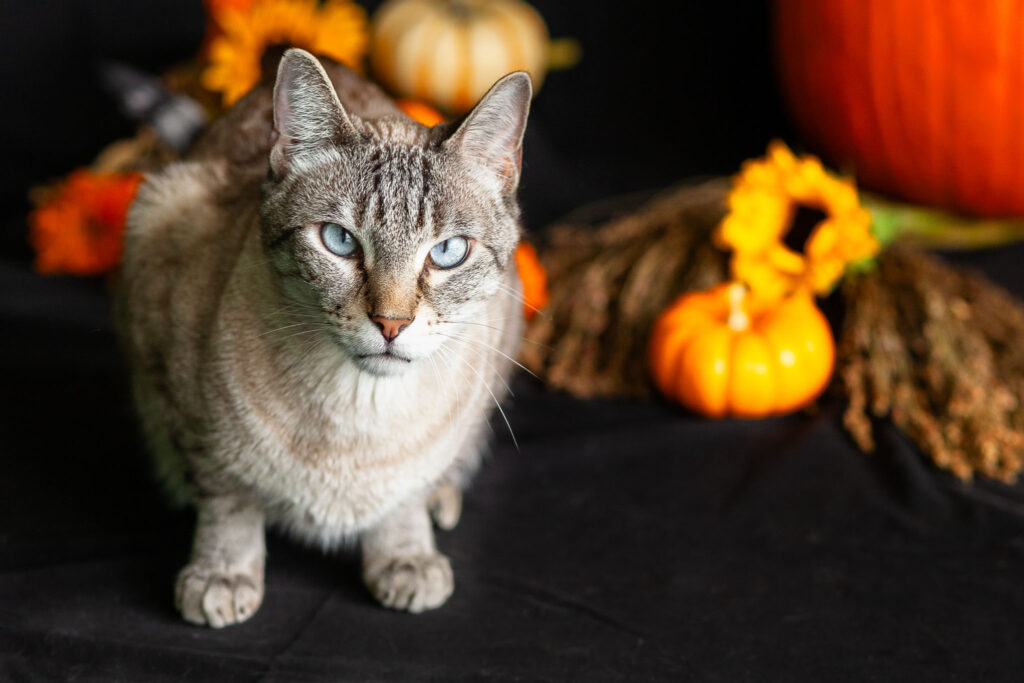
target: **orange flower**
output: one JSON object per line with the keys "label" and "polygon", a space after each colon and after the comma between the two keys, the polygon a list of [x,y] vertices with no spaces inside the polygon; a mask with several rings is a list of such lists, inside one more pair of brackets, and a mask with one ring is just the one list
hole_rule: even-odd
{"label": "orange flower", "polygon": [[36,252],[35,268],[40,273],[51,274],[95,275],[110,271],[120,263],[123,235],[128,208],[143,177],[137,173],[95,173],[85,168],[72,173],[47,201],[29,214],[30,241]]}
{"label": "orange flower", "polygon": [[535,248],[527,242],[520,242],[516,249],[515,256],[518,272],[522,285],[522,294],[526,319],[530,320],[548,303],[549,297],[546,272],[540,263]]}
{"label": "orange flower", "polygon": [[221,34],[213,36],[208,49],[209,64],[202,73],[202,83],[208,89],[221,93],[225,106],[230,106],[252,88],[260,78],[262,55],[268,47],[279,45],[302,48],[345,64],[351,68],[361,71],[361,62],[367,48],[368,34],[365,9],[349,0],[327,0],[321,5],[315,0],[256,0],[250,3],[220,1],[209,5],[211,22],[221,29]]}

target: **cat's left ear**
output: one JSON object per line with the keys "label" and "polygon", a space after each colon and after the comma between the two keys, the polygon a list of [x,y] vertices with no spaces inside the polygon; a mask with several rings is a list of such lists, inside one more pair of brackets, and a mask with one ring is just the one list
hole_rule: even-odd
{"label": "cat's left ear", "polygon": [[283,56],[279,64],[273,96],[274,139],[270,154],[270,165],[275,176],[282,177],[302,158],[328,145],[340,145],[358,139],[359,135],[347,115],[326,72],[314,56],[302,49],[289,49]]}
{"label": "cat's left ear", "polygon": [[514,192],[518,184],[521,168],[522,142],[528,116],[532,91],[531,79],[526,72],[518,71],[507,75],[495,83],[446,142],[446,146],[471,163],[480,166],[496,174],[506,193]]}

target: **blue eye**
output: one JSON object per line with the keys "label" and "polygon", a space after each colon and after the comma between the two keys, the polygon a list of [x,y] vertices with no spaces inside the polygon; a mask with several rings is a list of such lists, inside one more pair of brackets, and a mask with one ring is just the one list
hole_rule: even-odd
{"label": "blue eye", "polygon": [[430,259],[436,267],[443,269],[449,269],[459,265],[464,261],[468,254],[469,250],[469,241],[464,237],[459,236],[450,238],[434,246],[430,251]]}
{"label": "blue eye", "polygon": [[325,223],[321,228],[321,238],[326,248],[333,253],[339,256],[346,257],[351,256],[357,252],[359,248],[359,244],[351,233],[338,224],[334,223]]}

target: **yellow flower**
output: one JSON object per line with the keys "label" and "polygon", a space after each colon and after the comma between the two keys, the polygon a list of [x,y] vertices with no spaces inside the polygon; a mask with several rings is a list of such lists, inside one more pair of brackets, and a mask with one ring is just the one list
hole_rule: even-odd
{"label": "yellow flower", "polygon": [[[827,294],[843,274],[847,266],[878,254],[879,243],[871,231],[871,214],[860,205],[856,187],[852,180],[834,177],[825,170],[818,159],[808,156],[798,158],[780,141],[770,143],[766,158],[746,162],[733,182],[733,187],[727,198],[728,213],[719,226],[715,237],[719,245],[733,251],[731,266],[733,278],[746,282],[756,296],[775,301],[792,292],[803,289],[819,294]],[[786,244],[786,239],[798,210],[802,207],[819,211],[825,216],[812,230],[801,248]]]}
{"label": "yellow flower", "polygon": [[225,3],[219,6],[210,4],[212,18],[223,31],[212,39],[208,49],[209,63],[202,75],[202,83],[206,88],[221,93],[225,106],[230,106],[257,83],[261,74],[261,60],[265,49],[271,46],[299,47],[343,63],[357,71],[368,46],[366,11],[349,0],[327,0],[321,5],[315,0],[257,0],[246,9]]}

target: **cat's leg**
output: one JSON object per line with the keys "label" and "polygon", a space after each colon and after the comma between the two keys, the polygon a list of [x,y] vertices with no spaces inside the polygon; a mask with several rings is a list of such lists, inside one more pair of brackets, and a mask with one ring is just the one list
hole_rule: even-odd
{"label": "cat's leg", "polygon": [[245,621],[255,613],[262,601],[264,590],[265,543],[264,538],[264,511],[259,504],[243,496],[228,495],[205,498],[197,505],[198,517],[190,563],[179,573],[175,592],[176,604],[184,619],[192,623],[208,625],[217,628]]}
{"label": "cat's leg", "polygon": [[448,482],[443,482],[434,489],[427,501],[427,508],[435,524],[442,530],[451,530],[457,525],[461,516],[462,504],[462,490],[456,483]]}
{"label": "cat's leg", "polygon": [[416,613],[438,607],[446,601],[454,589],[453,573],[448,558],[436,551],[431,521],[425,502],[420,496],[396,509],[375,526],[362,534],[361,540],[364,582],[379,602],[387,607]]}
{"label": "cat's leg", "polygon": [[455,528],[461,517],[463,497],[463,486],[467,483],[478,468],[486,445],[485,426],[487,422],[481,421],[472,430],[458,452],[452,464],[438,482],[427,500],[427,509],[438,528],[447,531]]}

